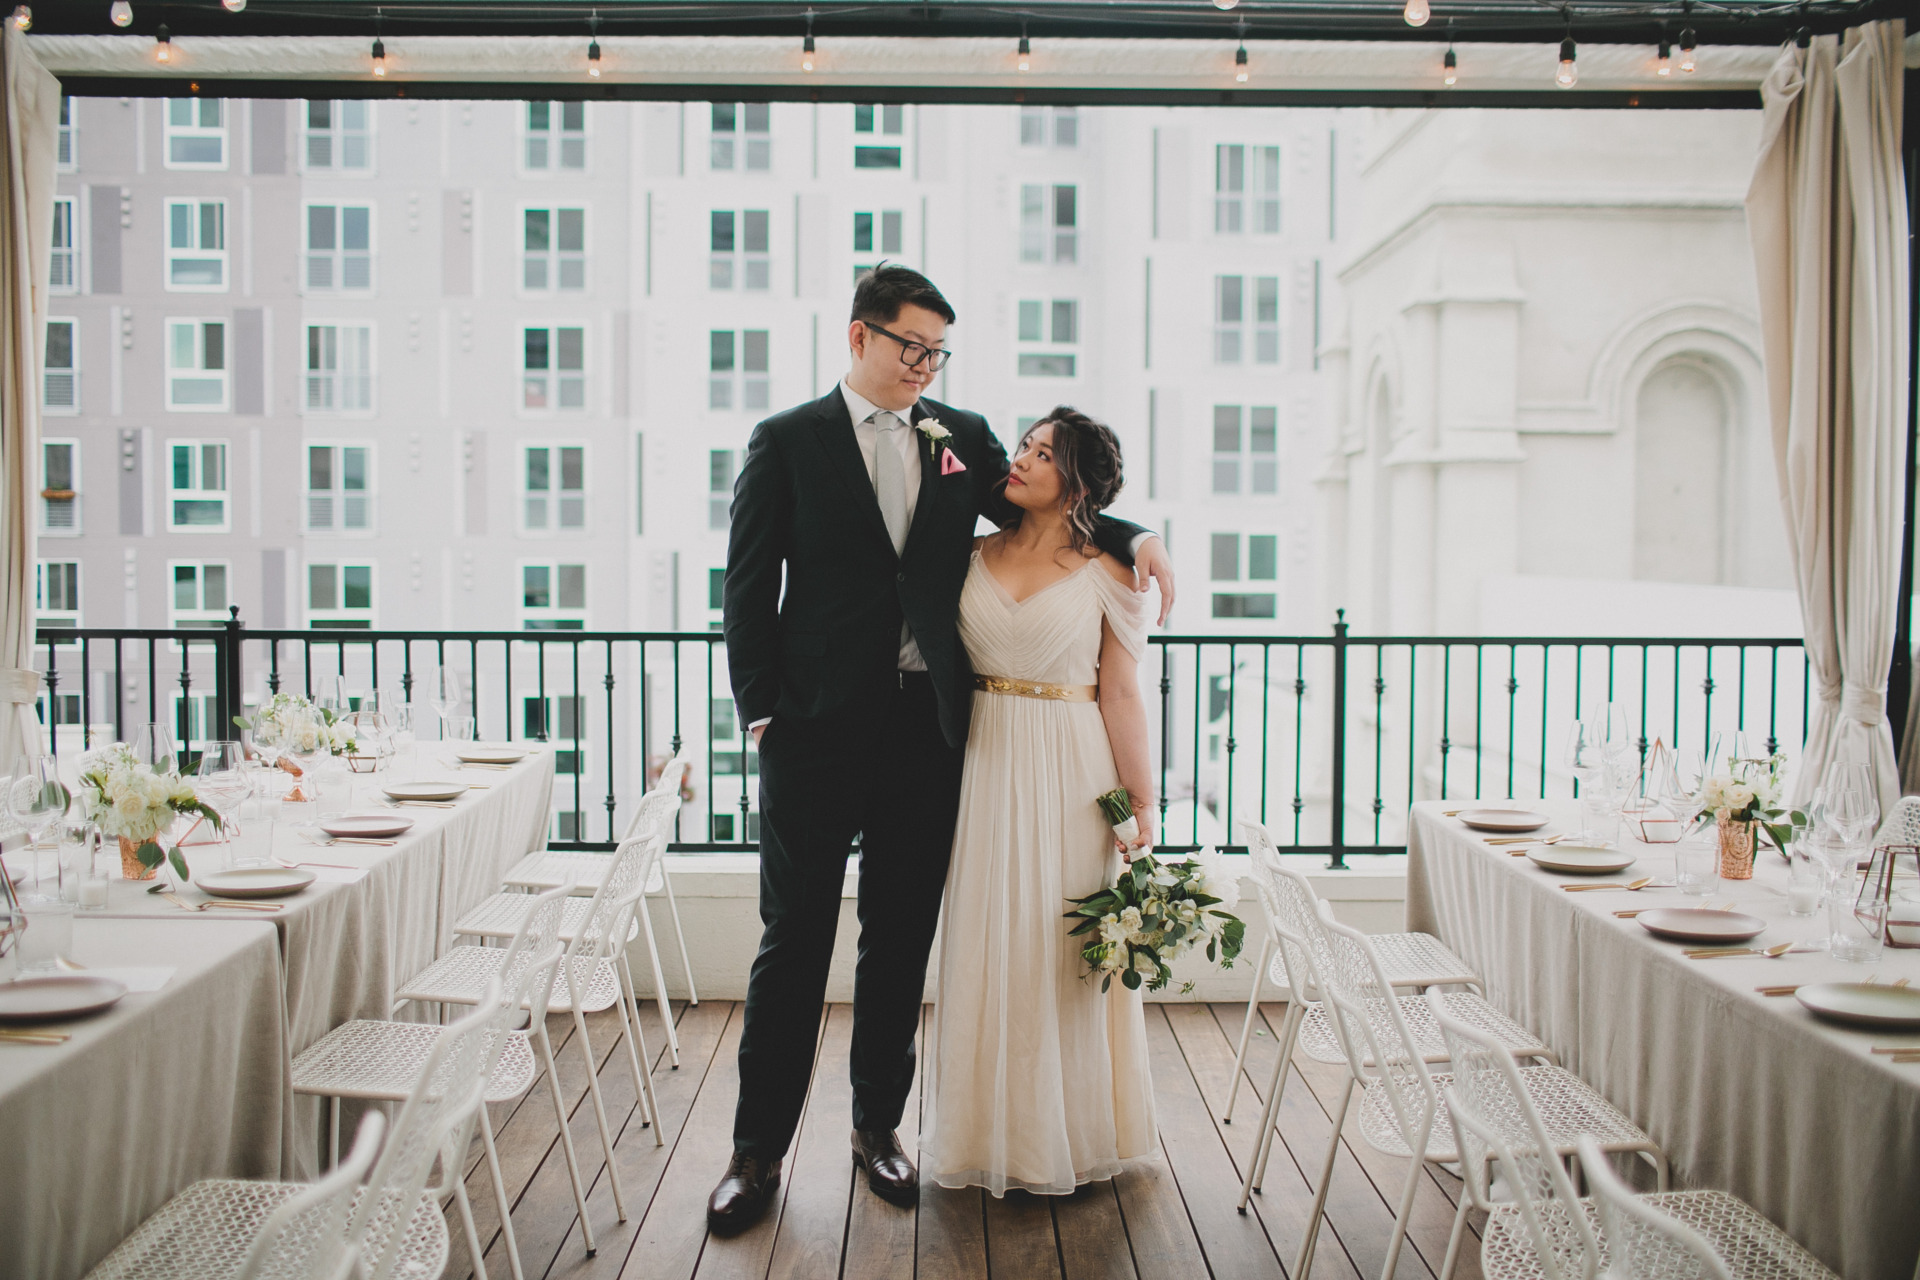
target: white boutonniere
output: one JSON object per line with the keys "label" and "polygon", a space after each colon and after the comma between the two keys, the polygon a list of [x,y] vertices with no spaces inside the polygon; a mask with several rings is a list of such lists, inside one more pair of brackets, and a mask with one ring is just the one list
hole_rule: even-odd
{"label": "white boutonniere", "polygon": [[935,418],[927,416],[915,424],[916,429],[928,440],[930,456],[934,455],[943,442],[947,441],[953,433]]}

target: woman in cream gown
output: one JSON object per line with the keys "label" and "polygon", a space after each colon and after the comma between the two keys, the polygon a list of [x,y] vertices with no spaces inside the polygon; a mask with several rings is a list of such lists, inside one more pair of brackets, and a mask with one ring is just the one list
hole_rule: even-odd
{"label": "woman in cream gown", "polygon": [[1007,496],[1025,510],[1021,524],[977,544],[959,604],[959,629],[977,676],[958,818],[943,908],[937,1002],[927,1078],[928,1122],[922,1141],[923,1172],[942,1186],[1064,1195],[1158,1152],[1141,994],[1088,976],[1066,916],[1070,899],[1090,895],[1113,881],[1125,855],[1095,800],[1118,785],[1127,785],[1144,832],[1132,850],[1150,846],[1151,775],[1136,665],[1144,654],[1146,614],[1129,570],[1073,537],[1120,488],[1119,450],[1110,430],[1070,410],[1060,409],[1028,433],[1013,461]]}

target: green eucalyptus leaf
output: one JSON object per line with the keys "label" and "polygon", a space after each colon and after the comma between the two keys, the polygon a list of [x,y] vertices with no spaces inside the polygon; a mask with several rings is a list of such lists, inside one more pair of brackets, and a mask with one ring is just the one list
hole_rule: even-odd
{"label": "green eucalyptus leaf", "polygon": [[143,867],[150,869],[158,868],[164,860],[164,852],[156,841],[150,839],[143,842],[136,850],[136,857]]}
{"label": "green eucalyptus leaf", "polygon": [[190,881],[191,876],[186,862],[177,845],[169,854],[171,863],[175,871],[183,881]]}
{"label": "green eucalyptus leaf", "polygon": [[1122,972],[1123,985],[1129,990],[1138,990],[1141,984],[1140,975],[1134,969],[1130,968]]}

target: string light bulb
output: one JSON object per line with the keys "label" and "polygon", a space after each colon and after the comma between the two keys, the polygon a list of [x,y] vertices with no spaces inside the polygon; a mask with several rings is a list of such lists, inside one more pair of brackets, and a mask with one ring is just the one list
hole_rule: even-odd
{"label": "string light bulb", "polygon": [[156,62],[162,64],[170,64],[172,55],[170,36],[170,30],[163,21],[156,30],[156,42],[154,47],[153,56]]}
{"label": "string light bulb", "polygon": [[1235,57],[1235,80],[1240,83],[1247,83],[1249,76],[1248,55],[1243,42],[1237,49]]}
{"label": "string light bulb", "polygon": [[1428,0],[1407,0],[1402,14],[1405,21],[1409,26],[1416,27],[1424,26],[1431,18],[1431,9]]}
{"label": "string light bulb", "polygon": [[1458,77],[1457,68],[1457,58],[1454,50],[1450,45],[1443,58],[1443,84],[1447,87],[1453,87],[1457,82]]}
{"label": "string light bulb", "polygon": [[382,15],[376,8],[375,22],[376,32],[371,49],[371,72],[377,78],[384,78],[387,72],[386,53],[381,33]]}
{"label": "string light bulb", "polygon": [[1019,71],[1026,72],[1030,70],[1030,58],[1031,50],[1030,41],[1023,23],[1022,35],[1019,40],[1017,48],[1017,66]]}
{"label": "string light bulb", "polygon": [[589,17],[590,41],[587,53],[587,70],[590,77],[598,79],[601,75],[601,49],[597,41],[598,16],[596,11]]}
{"label": "string light bulb", "polygon": [[12,11],[11,18],[13,25],[22,32],[30,29],[32,24],[32,15],[31,10],[26,4],[20,4]]}
{"label": "string light bulb", "polygon": [[1692,74],[1696,68],[1696,41],[1694,29],[1690,27],[1683,30],[1680,37],[1681,56],[1680,61],[1680,70],[1686,74]]}
{"label": "string light bulb", "polygon": [[228,11],[234,13],[242,12],[246,8],[248,0],[221,0],[223,7]]}
{"label": "string light bulb", "polygon": [[806,12],[807,30],[803,39],[802,59],[801,64],[803,72],[812,73],[815,68],[815,38],[813,32],[814,12],[810,9]]}
{"label": "string light bulb", "polygon": [[1672,69],[1671,48],[1669,43],[1663,40],[1659,43],[1658,48],[1656,74],[1661,77],[1670,77]]}
{"label": "string light bulb", "polygon": [[110,9],[110,19],[113,25],[120,28],[125,28],[129,26],[134,18],[129,0],[113,0]]}
{"label": "string light bulb", "polygon": [[1223,11],[1230,11],[1238,6],[1240,0],[1213,0],[1213,3],[1216,8]]}
{"label": "string light bulb", "polygon": [[1560,44],[1559,61],[1555,79],[1557,85],[1562,88],[1571,88],[1577,83],[1578,77],[1575,42],[1570,34]]}

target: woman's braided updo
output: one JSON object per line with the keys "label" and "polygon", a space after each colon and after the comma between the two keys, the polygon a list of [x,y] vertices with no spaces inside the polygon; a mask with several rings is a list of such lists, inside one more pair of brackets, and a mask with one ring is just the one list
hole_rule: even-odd
{"label": "woman's braided updo", "polygon": [[1054,464],[1063,481],[1062,501],[1073,551],[1083,555],[1092,541],[1097,516],[1114,501],[1124,485],[1123,461],[1120,443],[1110,427],[1064,404],[1053,409],[1027,432],[1019,444],[1023,448],[1036,430],[1050,422],[1053,426],[1052,452]]}

